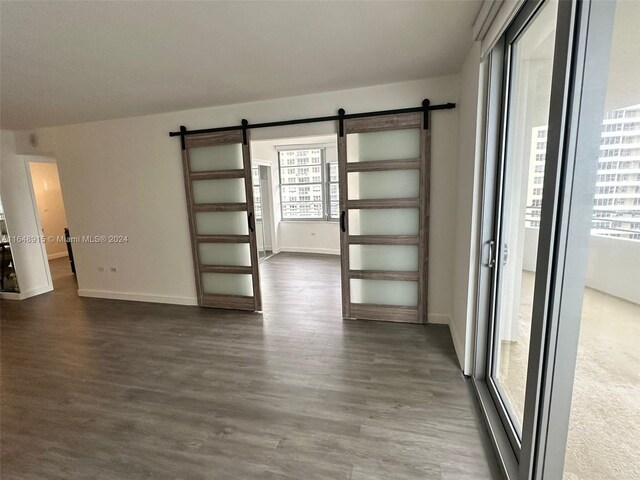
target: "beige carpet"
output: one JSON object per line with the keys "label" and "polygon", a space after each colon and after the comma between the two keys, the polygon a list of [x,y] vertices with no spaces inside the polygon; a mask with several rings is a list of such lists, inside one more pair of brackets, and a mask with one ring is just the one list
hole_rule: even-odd
{"label": "beige carpet", "polygon": [[[568,443],[565,467],[565,480],[599,480],[640,478],[640,379],[640,306],[591,289],[586,289],[584,300]],[[503,386],[517,416],[521,418],[526,372],[534,275],[530,272],[523,272],[521,303],[518,338],[518,342],[503,342],[500,371],[509,373],[502,376]]]}

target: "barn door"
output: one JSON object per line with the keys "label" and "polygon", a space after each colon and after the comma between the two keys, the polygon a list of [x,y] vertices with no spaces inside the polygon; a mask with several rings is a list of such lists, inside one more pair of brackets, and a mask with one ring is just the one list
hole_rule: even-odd
{"label": "barn door", "polygon": [[254,208],[248,132],[234,131],[184,136],[183,164],[197,294],[199,306],[257,311],[261,309],[261,297],[259,280]]}
{"label": "barn door", "polygon": [[424,116],[419,112],[398,115],[345,119],[338,141],[340,186],[343,316],[349,318],[419,323],[426,323],[427,302],[429,175],[429,156],[430,133],[424,126]]}

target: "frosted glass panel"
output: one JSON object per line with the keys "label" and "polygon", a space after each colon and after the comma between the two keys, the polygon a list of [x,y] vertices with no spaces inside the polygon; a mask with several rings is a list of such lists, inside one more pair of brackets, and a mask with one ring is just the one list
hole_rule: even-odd
{"label": "frosted glass panel", "polygon": [[246,212],[197,212],[195,216],[196,224],[196,234],[201,235],[225,234],[240,235],[248,235],[248,221]]}
{"label": "frosted glass panel", "polygon": [[193,147],[188,150],[189,154],[190,169],[192,172],[231,169],[243,169],[242,145],[238,144],[226,144],[202,147]]}
{"label": "frosted glass panel", "polygon": [[384,280],[372,280],[350,279],[351,299],[351,303],[365,303],[386,305],[407,306],[417,306],[418,296],[418,287],[417,282]]}
{"label": "frosted glass panel", "polygon": [[209,203],[225,203],[246,202],[244,179],[240,178],[234,179],[204,180],[193,181],[192,185],[194,204]]}
{"label": "frosted glass panel", "polygon": [[200,243],[198,247],[200,263],[204,265],[220,265],[243,266],[251,266],[250,248],[248,243],[238,244],[222,244]]}
{"label": "frosted glass panel", "polygon": [[394,245],[349,245],[349,261],[351,270],[379,270],[402,271],[418,271],[418,246]]}
{"label": "frosted glass panel", "polygon": [[350,188],[354,182],[350,179],[349,186],[349,199],[377,199],[400,198],[417,198],[419,195],[419,170],[393,170],[391,171],[369,172],[351,172],[348,177],[354,177],[358,185],[357,188]]}
{"label": "frosted glass panel", "polygon": [[219,294],[234,295],[253,296],[252,276],[248,274],[206,273],[202,273],[202,286],[204,294]]}
{"label": "frosted glass panel", "polygon": [[373,209],[349,210],[349,233],[352,235],[418,235],[419,229],[419,213],[418,209],[412,208],[405,208],[401,209]]}
{"label": "frosted glass panel", "polygon": [[349,162],[408,159],[420,158],[420,129],[404,129],[402,130],[397,130],[352,134],[347,135],[347,143],[348,147],[347,156]]}

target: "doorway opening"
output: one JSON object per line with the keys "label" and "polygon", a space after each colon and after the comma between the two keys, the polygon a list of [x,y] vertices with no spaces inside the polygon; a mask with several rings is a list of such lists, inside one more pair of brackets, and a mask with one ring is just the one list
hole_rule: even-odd
{"label": "doorway opening", "polygon": [[274,254],[273,245],[273,215],[271,187],[271,166],[259,164],[257,165],[252,165],[252,182],[253,188],[256,229],[258,256],[260,262],[264,261]]}
{"label": "doorway opening", "polygon": [[29,157],[26,161],[41,234],[43,239],[51,278],[54,288],[64,283],[75,282],[75,267],[72,250],[72,245],[69,240],[69,232],[66,211],[57,166],[55,159],[47,157]]}
{"label": "doorway opening", "polygon": [[251,141],[251,158],[259,264],[262,288],[263,310],[267,313],[285,301],[299,303],[309,308],[326,312],[325,320],[330,317],[342,322],[341,305],[340,236],[338,183],[338,161],[337,138],[336,134],[320,136]]}

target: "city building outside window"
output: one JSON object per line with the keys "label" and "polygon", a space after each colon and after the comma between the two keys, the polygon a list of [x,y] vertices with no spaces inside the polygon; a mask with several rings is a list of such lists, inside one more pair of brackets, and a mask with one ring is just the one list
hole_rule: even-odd
{"label": "city building outside window", "polygon": [[338,176],[337,163],[326,161],[324,148],[302,149],[282,150],[278,152],[279,160],[281,211],[283,220],[334,220],[339,217],[338,192]]}
{"label": "city building outside window", "polygon": [[[601,136],[601,144],[592,223],[592,234],[636,240],[640,240],[640,174],[635,174],[635,170],[640,169],[640,123],[637,119],[640,115],[640,106],[635,105],[605,113]],[[536,162],[530,174],[527,207],[526,227],[538,228],[539,224],[537,220],[541,203],[542,190],[539,186],[543,184],[545,153],[540,152],[547,144],[540,139],[546,139],[547,126],[533,128],[532,139],[534,146],[533,153]]]}

